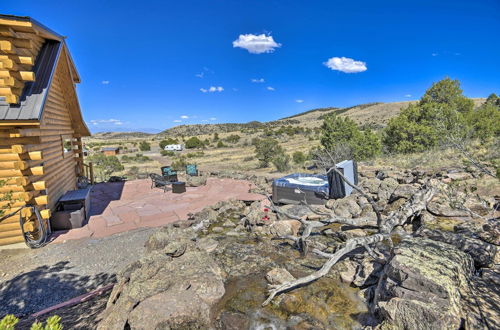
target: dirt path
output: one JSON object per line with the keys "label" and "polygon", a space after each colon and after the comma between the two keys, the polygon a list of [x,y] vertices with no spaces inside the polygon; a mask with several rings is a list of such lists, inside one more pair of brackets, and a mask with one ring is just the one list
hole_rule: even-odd
{"label": "dirt path", "polygon": [[72,240],[65,243],[51,244],[41,249],[34,250],[26,249],[0,250],[0,303],[0,318],[7,314],[14,314],[18,316],[25,316],[75,297],[114,281],[116,273],[120,271],[124,266],[138,259],[144,251],[144,243],[152,232],[157,229],[151,228],[145,228],[98,239],[89,238],[78,240]]}

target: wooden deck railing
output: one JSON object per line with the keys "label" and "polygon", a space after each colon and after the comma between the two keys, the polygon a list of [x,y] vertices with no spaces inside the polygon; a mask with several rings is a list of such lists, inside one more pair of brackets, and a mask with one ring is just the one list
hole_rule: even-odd
{"label": "wooden deck railing", "polygon": [[93,166],[93,164],[92,162],[88,162],[88,164],[84,163],[83,164],[84,175],[89,179],[91,184],[93,185],[95,182]]}

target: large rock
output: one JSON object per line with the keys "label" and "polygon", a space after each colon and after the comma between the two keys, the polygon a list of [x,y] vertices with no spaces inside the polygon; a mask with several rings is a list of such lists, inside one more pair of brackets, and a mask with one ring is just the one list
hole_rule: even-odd
{"label": "large rock", "polygon": [[422,236],[429,238],[433,240],[443,242],[454,246],[458,249],[470,255],[474,261],[475,267],[478,268],[491,266],[494,262],[497,251],[497,246],[476,238],[470,237],[463,234],[436,230],[424,229],[420,232]]}
{"label": "large rock", "polygon": [[201,186],[206,185],[207,179],[207,177],[205,176],[187,176],[186,179],[186,186],[191,187],[197,187]]}
{"label": "large rock", "polygon": [[[113,290],[102,320],[97,329],[122,329],[126,328],[137,329],[207,329],[211,323],[211,311],[216,302],[225,294],[223,272],[206,251],[197,248],[194,242],[180,236],[171,248],[169,243],[162,249],[154,250],[132,265],[119,275],[117,284]],[[182,255],[176,254],[179,244],[187,246]]]}
{"label": "large rock", "polygon": [[465,210],[455,209],[457,208],[452,207],[450,200],[443,195],[438,195],[429,202],[427,206],[427,210],[434,215],[438,216],[449,217],[467,217],[471,214]]}
{"label": "large rock", "polygon": [[469,282],[474,270],[473,262],[470,256],[450,245],[443,243],[421,238],[404,239],[396,249],[392,258],[384,269],[377,296],[375,297],[378,309],[384,320],[381,328],[416,329],[460,329],[465,316],[462,306],[463,301],[461,297],[465,295],[470,295]]}

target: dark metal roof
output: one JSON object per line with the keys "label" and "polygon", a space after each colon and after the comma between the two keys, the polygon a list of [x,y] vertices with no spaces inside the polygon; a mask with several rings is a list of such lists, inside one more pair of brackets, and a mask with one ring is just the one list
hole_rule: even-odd
{"label": "dark metal roof", "polygon": [[4,98],[0,98],[0,120],[40,120],[43,108],[48,91],[62,47],[62,43],[54,40],[46,40],[35,62],[33,70],[36,78],[34,82],[27,82],[24,87],[19,104],[10,104],[6,102]]}

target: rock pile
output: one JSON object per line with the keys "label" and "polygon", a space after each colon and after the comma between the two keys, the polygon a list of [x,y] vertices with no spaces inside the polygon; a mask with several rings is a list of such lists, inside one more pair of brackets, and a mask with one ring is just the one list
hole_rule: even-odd
{"label": "rock pile", "polygon": [[[266,283],[279,284],[307,274],[321,266],[325,260],[308,255],[302,258],[292,243],[275,239],[301,234],[302,223],[271,212],[267,201],[248,204],[241,201],[224,201],[189,216],[187,220],[174,223],[159,230],[146,242],[147,254],[122,272],[110,298],[99,329],[151,329],[227,329],[264,328],[315,329],[364,327],[382,329],[421,329],[500,328],[500,269],[499,262],[500,226],[493,208],[495,201],[486,197],[469,197],[467,193],[447,190],[450,182],[468,180],[473,176],[454,172],[399,171],[395,170],[361,171],[359,186],[372,198],[385,216],[397,210],[429,179],[443,187],[423,211],[391,237],[395,248],[380,244],[377,259],[365,251],[355,251],[335,265],[327,276],[304,287],[278,296],[272,304],[264,308],[259,306],[266,298]],[[361,229],[339,224],[324,225],[314,238],[329,252],[333,252],[351,238],[370,235],[376,232],[376,216],[368,200],[359,193],[342,199],[329,201],[317,209],[321,212],[331,212],[337,216],[350,219],[367,218],[374,219]],[[285,205],[282,209],[303,219],[317,220],[320,215],[301,205]],[[270,184],[264,180],[232,173],[232,178],[253,180],[259,191],[269,191]],[[458,209],[456,200],[466,201]]]}

